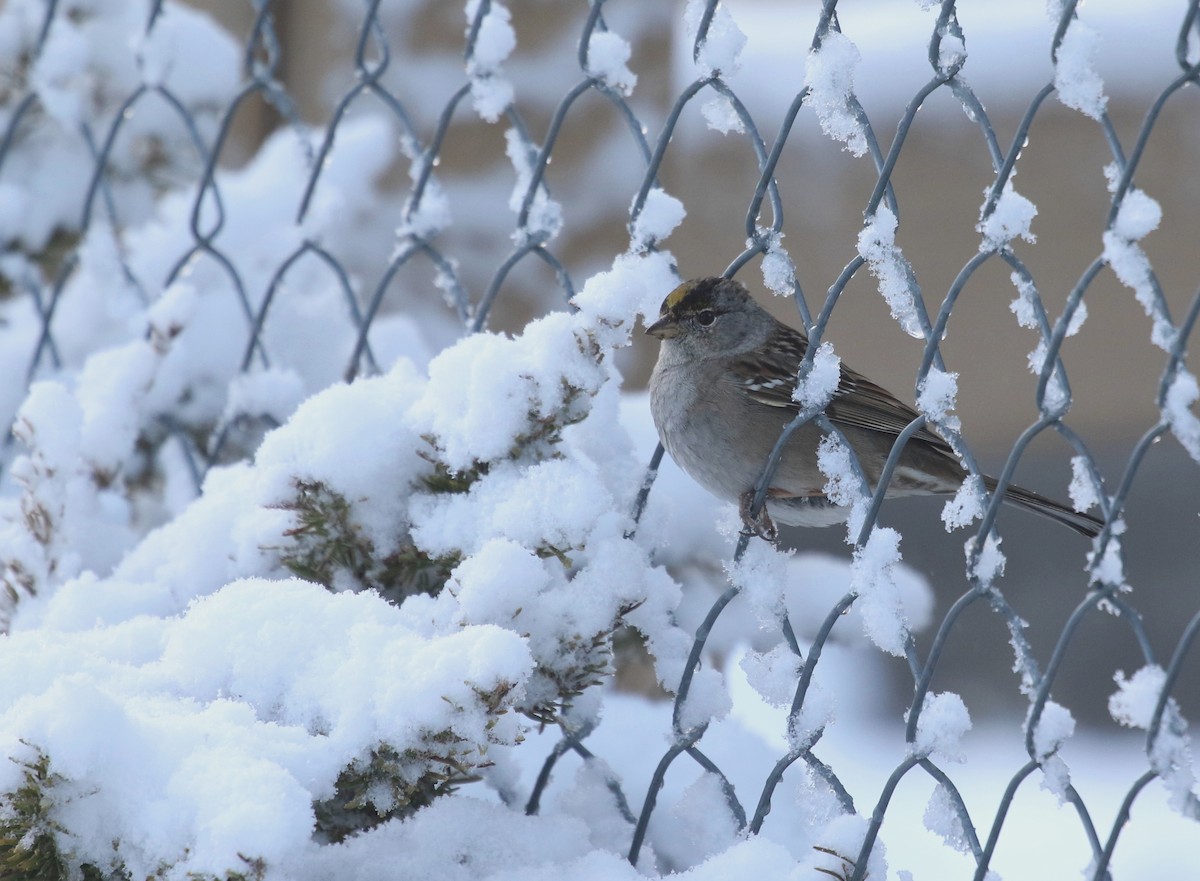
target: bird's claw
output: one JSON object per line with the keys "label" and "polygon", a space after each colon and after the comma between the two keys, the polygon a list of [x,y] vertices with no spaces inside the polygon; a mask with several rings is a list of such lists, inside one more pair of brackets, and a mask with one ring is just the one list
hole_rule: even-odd
{"label": "bird's claw", "polygon": [[754,490],[749,490],[740,495],[739,510],[743,524],[743,531],[747,534],[754,535],[768,542],[773,544],[777,541],[778,535],[777,529],[768,512],[765,501],[755,516],[751,512],[754,495]]}

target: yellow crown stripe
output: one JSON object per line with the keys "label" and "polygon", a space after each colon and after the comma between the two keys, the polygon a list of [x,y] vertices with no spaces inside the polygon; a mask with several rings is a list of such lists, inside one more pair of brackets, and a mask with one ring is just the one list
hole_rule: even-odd
{"label": "yellow crown stripe", "polygon": [[663,306],[667,309],[674,309],[692,290],[694,286],[694,281],[688,281],[681,284],[668,295],[664,302]]}

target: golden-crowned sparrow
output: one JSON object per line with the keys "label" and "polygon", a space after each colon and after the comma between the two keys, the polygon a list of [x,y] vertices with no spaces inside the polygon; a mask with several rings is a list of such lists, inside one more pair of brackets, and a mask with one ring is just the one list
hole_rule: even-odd
{"label": "golden-crowned sparrow", "polygon": [[[764,510],[753,520],[749,514],[753,492],[781,431],[800,411],[793,398],[798,368],[809,342],[804,334],[778,321],[756,303],[741,283],[724,277],[687,281],[665,297],[658,318],[645,332],[661,340],[660,354],[650,381],[651,410],[659,436],[668,453],[692,478],[721,499],[738,502],[746,525],[765,538],[775,538],[774,520],[787,525],[817,526],[844,522],[850,511],[831,502],[824,493],[826,478],[818,467],[817,449],[824,432],[813,422],[802,425],[789,437],[767,492]],[[917,412],[862,375],[842,365],[838,386],[824,413],[852,447],[873,491],[897,436],[918,416]],[[954,494],[967,475],[946,440],[925,427],[912,436],[901,453],[886,493],[887,497]],[[1103,522],[1024,488],[1008,485],[1003,500],[1055,520],[1088,537],[1098,535]],[[994,492],[997,480],[984,475],[984,486]]]}

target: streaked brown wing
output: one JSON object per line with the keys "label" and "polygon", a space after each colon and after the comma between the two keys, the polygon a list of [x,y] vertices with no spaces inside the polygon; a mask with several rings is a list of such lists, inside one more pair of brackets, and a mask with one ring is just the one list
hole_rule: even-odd
{"label": "streaked brown wing", "polygon": [[[797,368],[806,351],[808,342],[803,334],[783,324],[778,324],[767,346],[785,356],[768,360],[753,352],[743,354],[734,360],[731,368],[740,377],[743,389],[752,398],[762,404],[798,412],[800,407],[793,399],[797,381]],[[838,388],[825,413],[835,425],[882,432],[893,435],[899,434],[919,414],[881,387],[855,371],[842,365]],[[913,437],[953,456],[951,449],[944,439],[927,428],[922,428]]]}

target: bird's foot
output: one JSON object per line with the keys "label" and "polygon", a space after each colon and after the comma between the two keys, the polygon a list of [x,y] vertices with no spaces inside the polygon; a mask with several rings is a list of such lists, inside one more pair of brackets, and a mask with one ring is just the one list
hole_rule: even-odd
{"label": "bird's foot", "polygon": [[757,536],[772,544],[776,542],[778,537],[777,529],[768,512],[765,502],[756,515],[752,516],[751,511],[754,495],[754,490],[749,490],[740,495],[739,510],[743,524],[743,531],[748,534]]}

